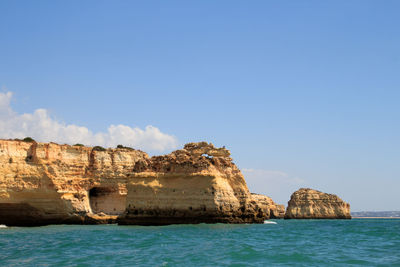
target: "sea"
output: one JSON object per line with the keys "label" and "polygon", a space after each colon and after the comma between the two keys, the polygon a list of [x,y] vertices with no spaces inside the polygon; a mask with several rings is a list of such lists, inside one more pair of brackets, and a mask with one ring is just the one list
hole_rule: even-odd
{"label": "sea", "polygon": [[155,226],[82,225],[55,225],[40,227],[0,227],[0,266],[400,266],[400,219],[353,219],[351,220],[272,220],[262,224],[244,224],[240,225],[214,224]]}

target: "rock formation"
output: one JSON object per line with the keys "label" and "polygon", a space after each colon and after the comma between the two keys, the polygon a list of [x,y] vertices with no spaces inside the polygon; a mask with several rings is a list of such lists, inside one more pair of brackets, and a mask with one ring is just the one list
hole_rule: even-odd
{"label": "rock formation", "polygon": [[175,151],[168,155],[150,157],[144,152],[128,148],[104,149],[97,147],[74,146],[49,143],[26,142],[17,140],[0,140],[0,224],[13,225],[38,225],[68,223],[83,224],[118,222],[122,224],[156,224],[215,222],[238,223],[261,223],[268,218],[281,216],[281,206],[277,205],[268,197],[250,194],[241,172],[232,161],[229,151],[224,148],[216,148],[212,145],[204,142],[187,144],[183,149]]}
{"label": "rock formation", "polygon": [[285,219],[351,219],[350,210],[350,205],[342,200],[338,196],[331,194],[324,193],[319,191],[307,188],[302,188],[297,191],[293,193],[287,207],[285,215]]}
{"label": "rock formation", "polygon": [[175,151],[167,155],[143,159],[137,162],[128,181],[127,209],[124,215],[117,220],[121,224],[154,224],[215,222],[228,223],[262,223],[265,219],[270,217],[270,209],[275,210],[276,206],[272,200],[266,201],[260,197],[256,197],[250,194],[242,174],[230,157],[230,152],[224,148],[216,148],[211,144],[203,142],[186,144],[183,149]]}
{"label": "rock formation", "polygon": [[271,219],[283,219],[285,214],[285,207],[286,206],[277,204],[269,197],[264,195],[256,194],[252,193],[251,196],[253,200],[254,201],[259,205],[260,205],[263,210],[265,210],[269,211],[268,216]]}

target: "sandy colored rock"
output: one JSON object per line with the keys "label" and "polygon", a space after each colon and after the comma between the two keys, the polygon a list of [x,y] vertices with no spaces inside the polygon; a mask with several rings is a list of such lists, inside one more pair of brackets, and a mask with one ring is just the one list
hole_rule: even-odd
{"label": "sandy colored rock", "polygon": [[[137,150],[119,149],[108,149],[104,151],[96,151],[89,147],[62,145],[51,143],[42,143],[7,140],[0,140],[0,224],[13,225],[38,225],[60,223],[92,223],[96,222],[94,214],[103,212],[109,215],[117,215],[125,211],[125,201],[127,192],[126,185],[126,179],[137,161],[148,157],[146,153]],[[103,217],[98,223],[104,223]],[[104,195],[101,191],[107,191]]]}
{"label": "sandy colored rock", "polygon": [[293,193],[287,207],[285,215],[285,219],[351,219],[350,210],[350,205],[342,200],[337,196],[333,194],[329,194],[325,193],[315,190],[307,188],[302,188],[297,191]]}
{"label": "sandy colored rock", "polygon": [[274,203],[261,197],[255,198],[249,192],[242,174],[232,161],[229,151],[224,148],[216,148],[212,145],[204,142],[187,144],[184,148],[167,155],[149,158],[145,152],[127,148],[99,150],[90,147],[63,145],[52,143],[25,142],[17,140],[0,140],[0,224],[13,225],[38,225],[68,223],[88,224],[97,223],[112,223],[118,221],[122,224],[158,224],[212,222],[245,223],[259,223],[276,213]]}
{"label": "sandy colored rock", "polygon": [[256,194],[252,193],[251,196],[254,201],[259,205],[261,206],[263,210],[266,210],[269,218],[272,219],[283,219],[285,214],[285,207],[286,206],[277,204],[269,197],[264,195]]}
{"label": "sandy colored rock", "polygon": [[163,156],[158,156],[138,161],[128,182],[127,212],[117,220],[121,224],[154,224],[216,222],[227,223],[261,223],[270,217],[270,208],[269,204],[274,202],[264,203],[250,194],[243,176],[230,157],[230,152],[224,148],[216,148],[211,144],[202,142],[186,144],[184,148]]}

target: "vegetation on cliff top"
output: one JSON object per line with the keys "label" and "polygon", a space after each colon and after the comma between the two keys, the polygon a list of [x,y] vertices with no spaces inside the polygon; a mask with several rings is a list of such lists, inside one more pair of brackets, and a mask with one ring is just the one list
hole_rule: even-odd
{"label": "vegetation on cliff top", "polygon": [[95,151],[105,151],[107,150],[103,147],[99,146],[95,146],[95,148],[94,146],[92,150]]}
{"label": "vegetation on cliff top", "polygon": [[122,149],[135,150],[133,148],[124,146],[120,144],[118,146],[117,144],[117,149]]}
{"label": "vegetation on cliff top", "polygon": [[78,143],[73,145],[74,146],[79,146],[83,147],[85,145]]}

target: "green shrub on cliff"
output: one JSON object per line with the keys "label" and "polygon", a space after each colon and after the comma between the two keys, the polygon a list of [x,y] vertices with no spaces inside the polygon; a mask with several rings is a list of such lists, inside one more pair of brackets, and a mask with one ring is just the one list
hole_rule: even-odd
{"label": "green shrub on cliff", "polygon": [[92,150],[95,151],[105,151],[107,150],[103,147],[99,146],[95,146],[95,148],[94,146]]}
{"label": "green shrub on cliff", "polygon": [[32,138],[30,137],[26,137],[21,141],[28,142],[34,142],[36,141]]}
{"label": "green shrub on cliff", "polygon": [[124,146],[120,144],[118,146],[117,144],[117,149],[122,149],[135,150],[133,148]]}
{"label": "green shrub on cliff", "polygon": [[78,143],[73,145],[74,146],[79,146],[83,147],[85,145]]}

